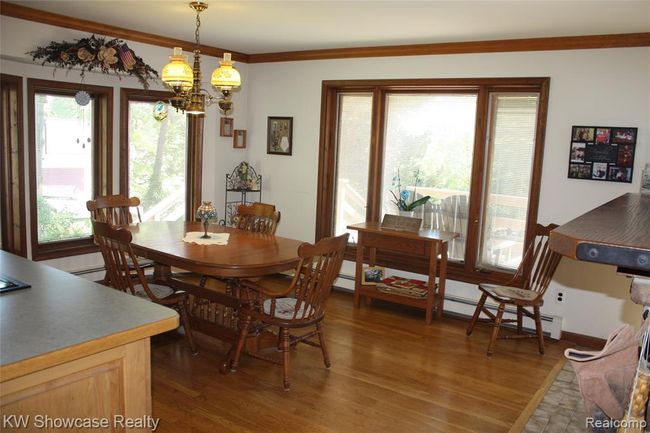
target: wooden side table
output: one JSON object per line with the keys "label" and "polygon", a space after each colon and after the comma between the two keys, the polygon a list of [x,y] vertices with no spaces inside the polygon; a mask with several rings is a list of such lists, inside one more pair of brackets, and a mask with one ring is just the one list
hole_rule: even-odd
{"label": "wooden side table", "polygon": [[[444,232],[432,230],[421,230],[417,232],[401,231],[381,228],[380,222],[368,222],[350,225],[346,228],[358,231],[358,237],[356,257],[355,288],[354,304],[356,308],[360,307],[361,296],[382,300],[424,309],[426,314],[426,325],[432,324],[434,306],[437,318],[441,319],[444,303],[448,242],[460,234],[453,232]],[[375,285],[362,284],[362,277],[364,257],[364,248],[369,248],[369,266],[375,266],[377,248],[399,252],[404,254],[424,256],[429,258],[429,268],[426,298],[420,299],[379,291]],[[439,285],[435,284],[436,273],[439,273]],[[438,257],[440,257],[440,267],[438,270]]]}

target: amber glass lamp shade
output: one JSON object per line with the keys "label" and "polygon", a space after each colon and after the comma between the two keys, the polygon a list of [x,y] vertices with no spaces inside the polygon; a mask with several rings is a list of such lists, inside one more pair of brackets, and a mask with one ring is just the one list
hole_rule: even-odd
{"label": "amber glass lamp shade", "polygon": [[214,70],[211,77],[211,85],[220,90],[228,90],[239,87],[241,84],[241,77],[238,71],[233,66],[234,63],[231,59],[231,53],[224,53],[224,57],[220,64],[219,68]]}
{"label": "amber glass lamp shade", "polygon": [[182,47],[174,47],[172,56],[170,56],[170,63],[164,66],[161,72],[161,78],[163,82],[174,89],[174,90],[179,89],[182,91],[187,91],[192,88],[193,82],[193,71],[187,60],[187,56],[183,55]]}

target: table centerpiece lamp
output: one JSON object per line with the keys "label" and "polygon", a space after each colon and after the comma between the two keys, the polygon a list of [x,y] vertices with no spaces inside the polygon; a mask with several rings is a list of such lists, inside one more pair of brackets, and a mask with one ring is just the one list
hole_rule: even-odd
{"label": "table centerpiece lamp", "polygon": [[211,238],[207,231],[210,219],[211,220],[217,219],[217,212],[211,201],[204,201],[201,206],[197,209],[196,214],[196,218],[203,222],[204,231],[204,235],[200,238],[207,239]]}

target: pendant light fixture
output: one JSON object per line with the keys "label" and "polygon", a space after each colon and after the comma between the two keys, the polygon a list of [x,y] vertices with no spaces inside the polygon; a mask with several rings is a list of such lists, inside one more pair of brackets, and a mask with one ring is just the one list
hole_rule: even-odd
{"label": "pendant light fixture", "polygon": [[174,93],[169,102],[176,109],[189,114],[204,114],[206,105],[210,105],[216,101],[222,111],[226,114],[232,109],[231,91],[241,85],[241,78],[239,73],[233,66],[230,53],[225,53],[219,67],[212,72],[211,83],[214,89],[220,92],[221,96],[218,100],[206,90],[201,88],[201,81],[202,77],[200,57],[200,45],[199,30],[201,23],[199,14],[208,7],[207,3],[200,1],[195,1],[188,4],[196,13],[196,24],[195,37],[196,45],[193,53],[194,58],[192,67],[188,62],[188,57],[184,55],[181,47],[173,47],[173,54],[170,58],[170,63],[164,66],[161,72],[161,77],[166,86]]}

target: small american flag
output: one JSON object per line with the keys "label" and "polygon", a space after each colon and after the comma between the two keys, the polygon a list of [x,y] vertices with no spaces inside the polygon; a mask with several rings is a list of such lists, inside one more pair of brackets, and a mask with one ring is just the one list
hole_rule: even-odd
{"label": "small american flag", "polygon": [[118,53],[121,60],[126,70],[131,70],[136,63],[133,53],[126,44],[124,44],[118,47]]}

